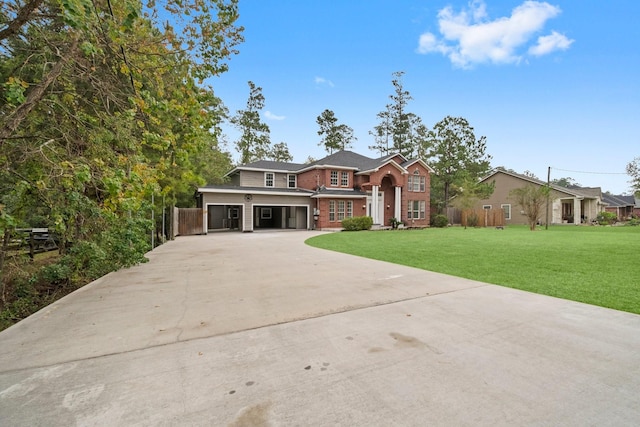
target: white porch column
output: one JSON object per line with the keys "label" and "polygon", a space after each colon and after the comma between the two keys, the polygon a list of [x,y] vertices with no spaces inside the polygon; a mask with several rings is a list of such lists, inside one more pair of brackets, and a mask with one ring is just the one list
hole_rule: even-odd
{"label": "white porch column", "polygon": [[581,215],[582,217],[581,210],[581,199],[575,197],[574,202],[574,224],[578,225],[581,224]]}
{"label": "white porch column", "polygon": [[401,219],[401,197],[402,189],[400,186],[396,186],[395,189],[395,203],[394,212],[394,216],[399,222]]}
{"label": "white porch column", "polygon": [[371,214],[373,221],[374,224],[379,224],[379,205],[378,207],[379,201],[378,202],[379,192],[379,186],[375,185],[372,187],[372,191],[371,210],[372,210]]}

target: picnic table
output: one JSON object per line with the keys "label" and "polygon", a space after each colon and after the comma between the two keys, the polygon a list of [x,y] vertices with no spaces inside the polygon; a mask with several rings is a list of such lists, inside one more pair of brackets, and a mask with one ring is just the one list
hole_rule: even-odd
{"label": "picnic table", "polygon": [[15,231],[21,235],[21,246],[25,245],[29,245],[29,256],[33,259],[35,254],[52,250],[58,249],[58,236],[54,233],[50,233],[48,228],[22,228]]}

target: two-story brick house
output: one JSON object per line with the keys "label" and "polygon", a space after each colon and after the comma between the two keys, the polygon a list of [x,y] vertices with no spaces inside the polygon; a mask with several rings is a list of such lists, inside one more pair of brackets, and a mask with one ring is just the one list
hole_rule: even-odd
{"label": "two-story brick house", "polygon": [[406,224],[426,227],[429,223],[430,176],[432,169],[420,159],[409,160],[398,154],[372,159],[350,151],[340,151],[320,160],[307,164],[302,164],[268,161],[258,161],[236,167],[227,174],[229,184],[201,187],[197,192],[198,207],[205,209],[204,231],[220,229],[235,229],[246,231],[267,228],[294,229],[339,229],[343,218],[367,215],[373,218],[374,224],[388,225],[391,218],[397,218]]}

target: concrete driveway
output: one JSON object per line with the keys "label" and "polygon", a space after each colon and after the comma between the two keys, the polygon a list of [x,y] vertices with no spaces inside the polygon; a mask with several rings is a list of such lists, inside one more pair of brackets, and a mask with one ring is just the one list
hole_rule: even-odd
{"label": "concrete driveway", "polygon": [[640,424],[640,316],[308,247],[303,242],[315,232],[227,233],[178,238],[149,253],[149,263],[107,275],[0,333],[0,426],[260,426],[473,426],[492,425],[633,426]]}

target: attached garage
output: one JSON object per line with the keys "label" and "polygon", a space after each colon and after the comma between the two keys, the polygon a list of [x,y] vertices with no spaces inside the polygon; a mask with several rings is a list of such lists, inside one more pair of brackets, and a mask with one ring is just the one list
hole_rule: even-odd
{"label": "attached garage", "polygon": [[253,207],[254,211],[254,217],[253,219],[254,229],[262,229],[266,228],[281,229],[309,229],[308,223],[309,214],[309,210],[308,206],[273,206],[257,205]]}
{"label": "attached garage", "polygon": [[312,228],[311,191],[294,189],[240,188],[233,186],[212,186],[199,188],[196,196],[198,206],[204,210],[203,232],[229,230],[249,232],[262,229],[295,229],[306,230]]}

